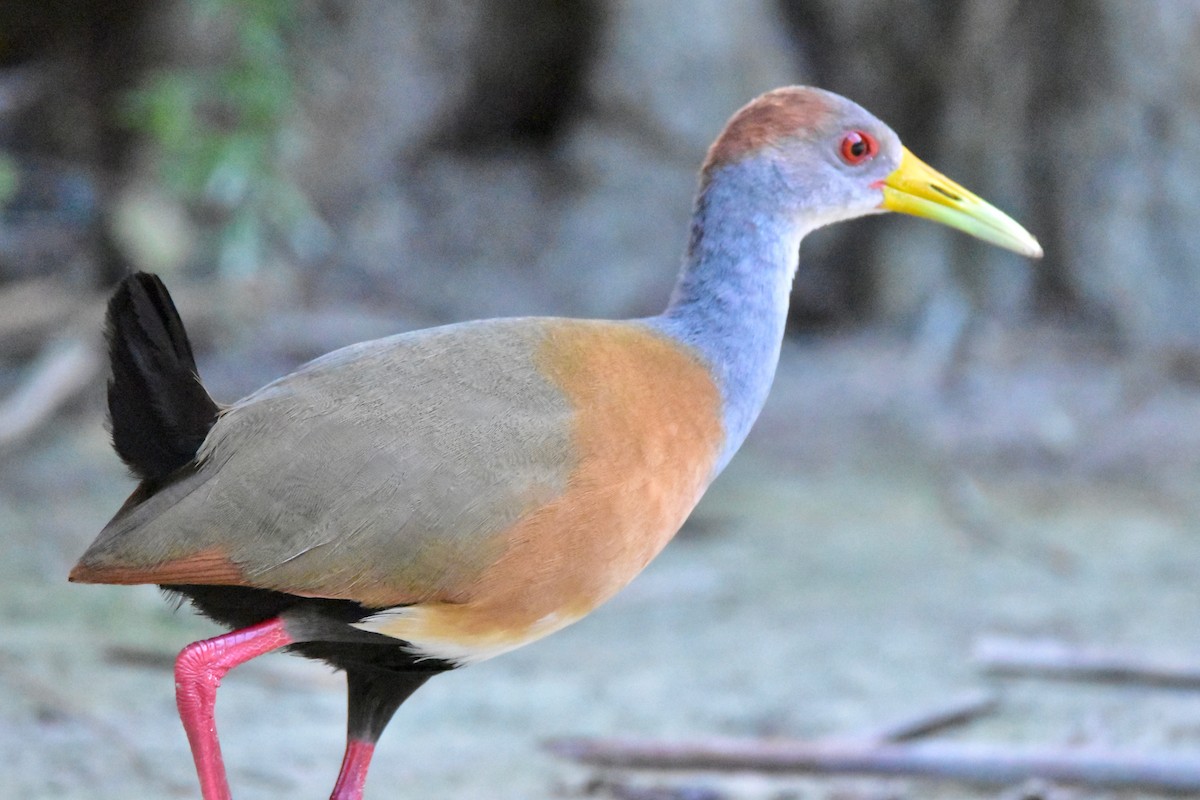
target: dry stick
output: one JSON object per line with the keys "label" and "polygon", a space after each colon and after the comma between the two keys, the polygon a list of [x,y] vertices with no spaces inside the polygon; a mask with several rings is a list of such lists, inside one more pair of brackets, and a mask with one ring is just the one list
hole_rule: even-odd
{"label": "dry stick", "polygon": [[743,771],[778,773],[857,774],[943,778],[982,784],[1011,784],[1035,778],[1098,788],[1132,788],[1174,793],[1200,793],[1200,757],[1167,757],[1098,749],[1033,749],[959,743],[888,744],[878,745],[848,743],[717,739],[671,743],[625,738],[601,739],[558,739],[547,743],[546,748],[557,755],[594,766],[633,769]]}
{"label": "dry stick", "polygon": [[1096,648],[1082,648],[1054,640],[1024,640],[999,637],[983,637],[976,641],[973,652],[974,661],[989,673],[1001,675],[1148,684],[1156,686],[1179,688],[1200,688],[1200,664],[1149,658],[1143,655]]}
{"label": "dry stick", "polygon": [[940,706],[901,718],[861,732],[827,737],[822,740],[835,743],[877,744],[910,740],[952,727],[965,724],[995,710],[999,702],[997,696],[989,692],[973,691],[954,698]]}
{"label": "dry stick", "polygon": [[[890,742],[906,741],[951,727],[965,724],[994,710],[999,702],[997,696],[990,692],[972,691],[950,699],[940,706],[913,714],[861,731],[822,738],[819,743],[836,747],[841,746],[875,747]],[[622,782],[609,780],[605,782],[625,793],[636,792],[637,788],[631,789]],[[679,787],[680,794],[700,792],[705,790],[693,786]]]}
{"label": "dry stick", "polygon": [[12,394],[0,402],[0,450],[18,442],[51,419],[60,408],[95,382],[103,366],[97,339],[74,335],[65,335],[50,343],[30,366],[27,378]]}

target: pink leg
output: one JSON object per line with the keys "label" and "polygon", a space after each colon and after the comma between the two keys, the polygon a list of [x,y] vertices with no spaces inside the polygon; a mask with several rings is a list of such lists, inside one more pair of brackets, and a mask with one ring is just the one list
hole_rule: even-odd
{"label": "pink leg", "polygon": [[274,619],[210,639],[192,643],[182,650],[176,660],[175,672],[177,704],[193,755],[204,800],[231,800],[215,725],[215,705],[217,688],[226,673],[239,664],[294,642],[280,618]]}
{"label": "pink leg", "polygon": [[361,739],[349,738],[340,772],[331,796],[330,800],[361,800],[370,762],[376,744]]}

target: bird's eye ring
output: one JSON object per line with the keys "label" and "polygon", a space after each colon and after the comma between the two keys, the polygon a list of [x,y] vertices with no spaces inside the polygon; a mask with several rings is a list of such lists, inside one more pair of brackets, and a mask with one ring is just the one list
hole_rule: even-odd
{"label": "bird's eye ring", "polygon": [[844,162],[852,166],[860,165],[874,157],[878,151],[878,141],[870,134],[859,129],[846,133],[841,142],[840,153]]}

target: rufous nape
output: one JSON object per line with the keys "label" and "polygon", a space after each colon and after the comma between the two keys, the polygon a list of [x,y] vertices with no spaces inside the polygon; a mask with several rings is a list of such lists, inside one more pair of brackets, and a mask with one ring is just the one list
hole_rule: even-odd
{"label": "rufous nape", "polygon": [[679,530],[697,502],[740,447],[766,398],[778,361],[801,239],[818,226],[892,210],[932,219],[1030,257],[1042,255],[1037,241],[1009,217],[916,159],[885,124],[848,99],[815,88],[789,87],[768,92],[734,113],[703,162],[682,269],[666,308],[658,317],[620,321],[525,317],[466,322],[355,344],[319,358],[229,406],[214,401],[200,383],[186,332],[164,285],[151,274],[132,274],[114,290],[106,320],[112,370],[108,399],[115,450],[141,482],[70,573],[71,580],[85,583],[160,584],[234,632],[184,647],[176,662],[176,696],[205,800],[230,798],[214,720],[216,688],[229,668],[281,647],[328,663],[346,673],[349,698],[348,742],[333,799],[360,799],[374,745],[399,705],[432,676],[519,648],[582,618],[630,582]]}

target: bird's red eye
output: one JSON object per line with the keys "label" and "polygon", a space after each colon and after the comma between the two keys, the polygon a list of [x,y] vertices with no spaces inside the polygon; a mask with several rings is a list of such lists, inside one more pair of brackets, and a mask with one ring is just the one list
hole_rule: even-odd
{"label": "bird's red eye", "polygon": [[856,130],[848,132],[842,139],[841,148],[841,157],[848,164],[852,166],[862,164],[875,156],[878,151],[878,144],[875,138],[868,133]]}

